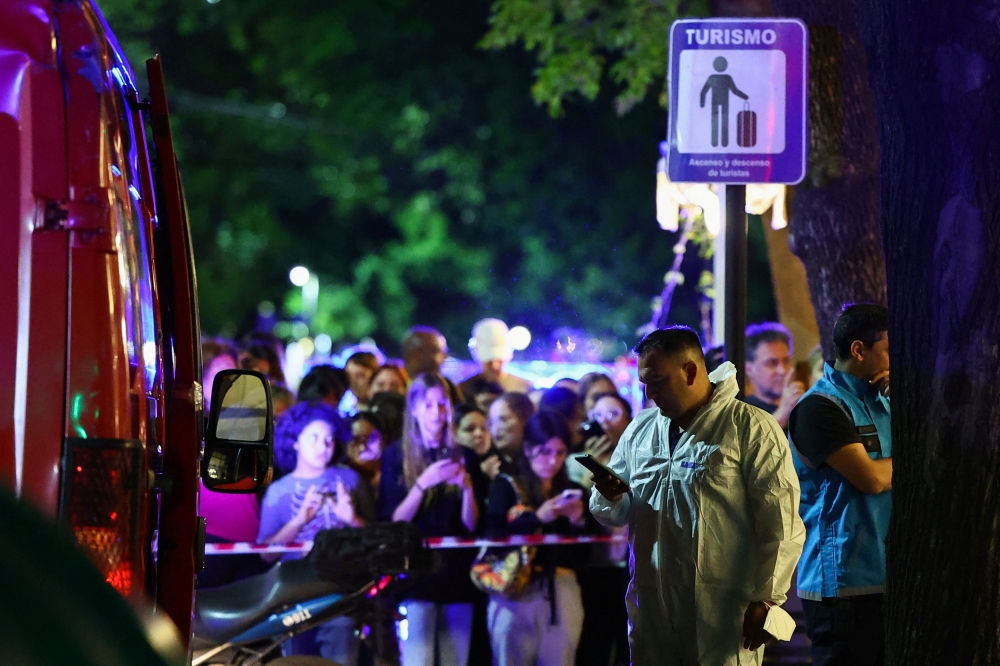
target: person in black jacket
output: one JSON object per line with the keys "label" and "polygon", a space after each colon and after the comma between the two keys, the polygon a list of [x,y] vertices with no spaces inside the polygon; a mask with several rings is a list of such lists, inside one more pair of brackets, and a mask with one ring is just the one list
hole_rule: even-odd
{"label": "person in black jacket", "polygon": [[[580,588],[572,568],[581,555],[579,546],[539,547],[534,560],[535,571],[531,585],[517,600],[498,594],[490,595],[488,618],[494,662],[497,666],[568,665],[573,663],[583,624],[583,610]],[[564,420],[553,412],[541,411],[531,417],[526,427],[525,450],[517,477],[502,475],[495,480],[486,515],[486,532],[492,537],[534,533],[578,535],[592,530],[584,489],[569,479],[566,467],[570,436]]]}
{"label": "person in black jacket", "polygon": [[[447,384],[438,374],[422,373],[414,379],[408,390],[402,441],[389,446],[383,453],[377,513],[380,520],[407,521],[414,523],[426,537],[453,536],[471,536],[476,530],[480,513],[474,490],[474,476],[481,473],[475,452],[454,444],[450,425],[452,408]],[[473,554],[467,548],[441,552],[434,572],[417,580],[399,606],[406,619],[406,631],[400,630],[401,666],[464,666],[468,663],[474,601],[477,594],[468,574]]]}

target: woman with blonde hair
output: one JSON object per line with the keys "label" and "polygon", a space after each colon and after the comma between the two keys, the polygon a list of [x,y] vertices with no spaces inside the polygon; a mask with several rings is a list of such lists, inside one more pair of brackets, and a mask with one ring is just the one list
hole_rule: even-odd
{"label": "woman with blonde hair", "polygon": [[[479,509],[473,487],[473,477],[479,470],[474,452],[454,443],[451,430],[452,406],[446,381],[436,374],[422,373],[415,378],[408,389],[402,440],[391,445],[383,453],[377,515],[382,520],[413,522],[426,537],[473,535],[479,518]],[[472,554],[461,549],[442,552],[438,567],[407,590],[407,597],[399,605],[407,628],[400,631],[401,666],[465,666],[468,662],[474,603],[477,593],[468,576]]]}

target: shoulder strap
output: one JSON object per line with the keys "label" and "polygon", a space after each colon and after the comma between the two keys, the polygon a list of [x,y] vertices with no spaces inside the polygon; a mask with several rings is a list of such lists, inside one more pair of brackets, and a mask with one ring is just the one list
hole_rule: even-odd
{"label": "shoulder strap", "polygon": [[499,476],[507,480],[514,491],[519,504],[526,504],[526,495],[521,487],[520,483],[510,474],[502,473]]}

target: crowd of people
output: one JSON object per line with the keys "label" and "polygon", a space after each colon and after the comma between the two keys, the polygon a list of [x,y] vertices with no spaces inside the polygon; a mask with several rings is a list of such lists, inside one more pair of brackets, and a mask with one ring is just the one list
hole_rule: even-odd
{"label": "crowd of people", "polygon": [[[295,398],[284,387],[279,348],[260,337],[239,347],[212,339],[203,343],[205,394],[209,396],[217,372],[239,366],[268,375],[274,396],[276,477],[261,497],[202,492],[201,509],[209,542],[242,541],[276,544],[311,540],[319,530],[363,525],[375,521],[410,521],[426,536],[479,536],[491,538],[519,534],[611,534],[594,520],[586,506],[592,475],[568,459],[571,452],[588,452],[607,463],[631,419],[632,406],[607,374],[562,379],[547,391],[535,391],[529,382],[504,370],[512,355],[503,322],[486,319],[473,329],[480,372],[457,385],[440,372],[448,350],[444,336],[430,327],[414,327],[402,342],[402,363],[380,363],[374,354],[361,350],[348,358],[343,368],[317,364],[302,378]],[[462,664],[629,664],[624,598],[628,577],[623,547],[600,545],[541,548],[533,559],[530,584],[516,597],[478,590],[469,576],[476,550],[460,549],[440,552],[433,571],[408,587],[393,604],[405,627],[395,645],[359,646],[360,628],[352,618],[339,618],[285,643],[285,654],[318,654],[349,666],[367,661],[407,665]],[[220,585],[266,570],[274,560],[301,557],[287,555],[210,557],[198,583],[202,588]]]}
{"label": "crowd of people", "polygon": [[[360,647],[361,628],[352,618],[339,618],[285,643],[286,654],[320,654],[347,666],[363,663],[435,666],[491,663],[505,665],[760,663],[769,609],[784,602],[795,566],[816,663],[878,664],[878,640],[845,632],[834,615],[868,623],[879,619],[891,471],[884,308],[864,305],[846,309],[833,332],[839,358],[804,374],[791,366],[792,339],[778,323],[748,328],[746,374],[754,393],[738,402],[735,367],[707,359],[696,334],[683,326],[653,332],[636,347],[650,408],[637,414],[607,374],[562,379],[543,392],[504,370],[512,355],[503,322],[484,319],[473,331],[480,372],[457,385],[440,372],[449,349],[443,335],[429,327],[413,327],[402,342],[402,363],[382,362],[363,350],[349,357],[344,368],[316,365],[302,379],[295,397],[284,388],[279,351],[265,338],[252,339],[239,349],[217,340],[204,342],[206,396],[219,370],[243,366],[269,376],[276,400],[275,457],[278,477],[261,497],[201,492],[208,541],[255,541],[274,544],[309,540],[319,531],[383,521],[412,521],[425,536],[500,537],[522,534],[627,535],[628,542],[541,547],[532,555],[530,579],[517,595],[475,586],[471,573],[477,551],[460,549],[439,552],[434,570],[393,600],[400,629],[397,641]],[[225,584],[270,567],[260,556],[210,558],[199,584],[203,587]],[[616,474],[596,478],[569,456],[587,452]]]}

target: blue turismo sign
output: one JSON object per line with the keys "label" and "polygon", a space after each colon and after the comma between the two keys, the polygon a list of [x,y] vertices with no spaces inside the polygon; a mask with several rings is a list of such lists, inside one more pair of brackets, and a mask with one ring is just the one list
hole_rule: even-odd
{"label": "blue turismo sign", "polygon": [[673,182],[764,183],[798,184],[805,175],[807,151],[806,114],[808,36],[806,26],[798,19],[707,19],[677,21],[671,27],[669,66],[668,176]]}

